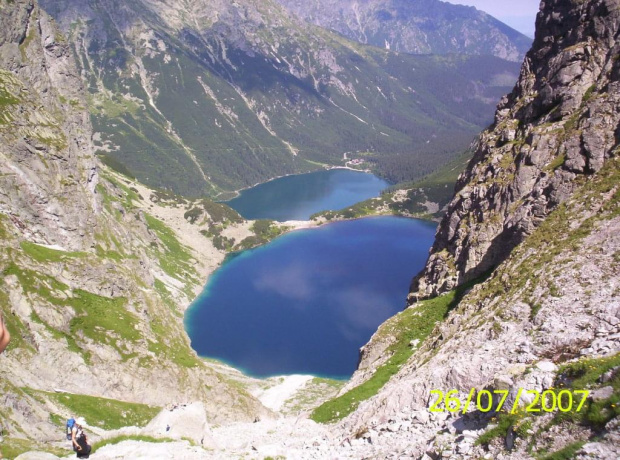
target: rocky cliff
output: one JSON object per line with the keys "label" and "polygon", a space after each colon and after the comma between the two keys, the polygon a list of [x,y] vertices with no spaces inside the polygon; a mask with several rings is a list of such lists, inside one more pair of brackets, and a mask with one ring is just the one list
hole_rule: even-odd
{"label": "rocky cliff", "polygon": [[493,55],[505,59],[520,62],[532,43],[530,39],[485,13],[474,8],[435,0],[321,0],[315,1],[291,0],[277,0],[283,5],[299,16],[313,23],[330,29],[359,42],[406,53],[421,54],[432,53],[437,54],[456,53]]}
{"label": "rocky cliff", "polygon": [[457,182],[456,193],[440,226],[426,268],[413,282],[410,301],[440,294],[479,277],[496,266],[543,221],[549,213],[571,197],[575,188],[598,172],[615,153],[618,143],[620,63],[617,58],[620,48],[617,38],[619,15],[617,1],[587,2],[547,2],[543,3],[533,46],[526,56],[518,82],[511,94],[504,98],[498,107],[493,125],[480,136],[474,158]]}
{"label": "rocky cliff", "polygon": [[[33,1],[0,1],[0,246],[0,306],[12,335],[11,345],[0,358],[2,390],[0,416],[5,446],[16,439],[56,440],[61,419],[79,410],[85,394],[102,404],[108,398],[155,406],[187,400],[204,401],[210,419],[251,418],[264,411],[256,400],[223,382],[223,378],[200,361],[191,349],[182,324],[182,308],[191,301],[204,279],[206,254],[179,243],[173,231],[136,204],[141,199],[127,180],[100,171],[94,153],[86,96],[69,45],[52,20]],[[150,203],[149,213],[155,212],[155,204]],[[55,390],[69,392],[62,398]]]}

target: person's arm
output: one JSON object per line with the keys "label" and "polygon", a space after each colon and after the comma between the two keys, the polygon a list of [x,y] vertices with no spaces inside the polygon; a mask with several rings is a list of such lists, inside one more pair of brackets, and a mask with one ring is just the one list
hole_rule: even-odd
{"label": "person's arm", "polygon": [[4,351],[8,344],[10,340],[10,334],[4,322],[4,320],[2,315],[0,312],[0,354]]}
{"label": "person's arm", "polygon": [[72,429],[71,433],[72,443],[74,446],[76,450],[81,450],[81,446],[79,444],[76,439],[77,428],[75,425]]}

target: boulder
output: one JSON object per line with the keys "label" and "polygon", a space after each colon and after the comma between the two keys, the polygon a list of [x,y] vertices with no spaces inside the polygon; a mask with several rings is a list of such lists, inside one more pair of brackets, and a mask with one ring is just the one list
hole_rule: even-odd
{"label": "boulder", "polygon": [[206,411],[203,402],[196,402],[188,404],[180,404],[164,409],[142,430],[142,434],[158,437],[164,437],[171,438],[176,440],[187,439],[201,446],[209,448],[215,448],[216,444],[211,435],[207,420]]}

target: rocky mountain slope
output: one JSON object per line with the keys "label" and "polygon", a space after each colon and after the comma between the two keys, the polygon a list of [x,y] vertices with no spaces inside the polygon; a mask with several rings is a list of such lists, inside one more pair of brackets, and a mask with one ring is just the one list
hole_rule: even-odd
{"label": "rocky mountain slope", "polygon": [[292,0],[277,0],[285,7],[307,21],[335,31],[351,39],[364,43],[401,52],[416,54],[441,54],[454,53],[494,55],[503,59],[520,62],[531,44],[532,40],[485,13],[474,8],[435,0],[320,0],[314,1]]}
{"label": "rocky mountain slope", "polygon": [[[205,404],[176,404],[151,421],[154,409],[143,405],[124,406],[99,398],[87,402],[104,407],[105,429],[122,429],[96,455],[100,458],[165,455],[171,458],[260,458],[282,456],[297,458],[402,458],[607,459],[620,457],[620,175],[618,111],[620,0],[546,0],[538,18],[536,40],[523,65],[519,83],[498,109],[494,126],[481,134],[476,155],[461,178],[425,270],[414,282],[409,308],[384,323],[363,350],[359,370],[338,397],[319,406],[310,416],[325,426],[304,417],[252,420],[261,411],[252,398],[233,388],[189,354],[175,308],[201,267],[199,251],[192,255],[149,210],[175,226],[191,207],[158,192],[146,199],[145,187],[111,173],[93,174],[92,146],[60,141],[65,129],[88,136],[91,127],[72,110],[85,106],[79,87],[64,88],[62,78],[76,78],[65,47],[43,13],[27,1],[2,2],[2,66],[0,124],[3,187],[1,198],[2,265],[1,304],[15,341],[0,359],[2,367],[2,422],[12,441],[25,437],[25,426],[47,441],[58,435],[58,423],[71,407],[73,395],[56,393],[44,382],[59,381],[76,391],[88,384],[100,395],[141,395],[134,400],[158,405],[179,397],[200,399]],[[167,422],[183,420],[186,414],[193,422],[190,438],[207,450],[171,435],[177,441],[160,443]],[[82,200],[83,222],[74,236],[70,225],[76,216],[62,213],[67,197],[60,186],[67,187],[72,200]],[[435,412],[428,410],[437,400],[435,389],[452,395],[448,411],[442,402]],[[504,411],[499,410],[500,397],[489,403],[482,390],[507,392]],[[574,401],[562,410],[548,401],[569,393]],[[210,424],[204,412],[224,420],[245,419],[234,423]],[[578,409],[581,390],[591,393]],[[55,458],[26,454],[22,459]],[[537,402],[531,391],[546,392]],[[198,219],[212,217],[205,207]],[[51,222],[37,226],[39,215]]]}
{"label": "rocky mountain slope", "polygon": [[[481,134],[475,156],[459,180],[455,196],[440,226],[427,266],[414,281],[407,310],[384,323],[363,350],[359,369],[339,397],[316,409],[314,419],[339,422],[340,440],[352,456],[402,456],[416,458],[618,458],[620,435],[618,402],[620,398],[620,239],[619,87],[620,83],[619,50],[620,4],[617,0],[545,1],[537,22],[536,40],[526,58],[515,90],[499,105],[494,126]],[[583,389],[590,393],[582,407],[551,408],[562,390],[576,396]],[[504,410],[499,411],[499,395],[489,406],[481,391],[507,391]],[[438,398],[437,389],[456,398],[438,403],[436,412],[428,411]],[[533,391],[547,392],[546,397],[536,400]],[[324,440],[326,448],[337,443]]]}
{"label": "rocky mountain slope", "polygon": [[469,166],[457,183],[456,193],[441,224],[426,268],[413,283],[412,298],[423,298],[445,292],[474,279],[496,266],[543,221],[548,214],[570,198],[574,189],[602,168],[606,160],[613,156],[618,143],[619,114],[617,20],[616,2],[609,1],[576,8],[574,3],[564,5],[554,2],[544,5],[548,12],[553,6],[554,15],[547,14],[538,19],[536,37],[532,50],[527,54],[518,83],[512,93],[502,100],[497,111],[494,125],[480,136],[478,148]]}
{"label": "rocky mountain slope", "polygon": [[[147,413],[168,403],[191,400],[204,402],[208,419],[251,419],[268,412],[256,399],[226,383],[225,379],[198,359],[191,349],[182,324],[182,307],[191,301],[202,284],[210,262],[202,247],[191,248],[179,242],[172,231],[153,215],[158,211],[152,202],[147,212],[135,204],[141,200],[131,186],[108,173],[99,174],[91,138],[92,134],[85,92],[68,44],[52,20],[33,1],[0,1],[0,272],[0,307],[13,337],[10,346],[0,358],[2,371],[0,417],[5,457],[15,444],[56,440],[64,418],[79,411],[85,413],[87,405],[109,407],[112,414]],[[205,246],[213,247],[209,240],[200,234]],[[89,422],[95,424],[104,423],[94,417]]]}
{"label": "rocky mountain slope", "polygon": [[133,175],[151,187],[168,189],[188,196],[229,196],[230,192],[280,175],[317,169],[324,165],[341,164],[344,152],[361,152],[376,162],[377,169],[387,177],[405,169],[408,175],[424,175],[467,147],[474,135],[491,121],[495,101],[509,90],[518,72],[517,65],[489,56],[411,56],[360,45],[295,18],[274,1],[242,0],[234,3],[218,1],[89,0],[43,0],[40,5],[56,19],[67,35],[88,89],[88,104],[96,133],[96,145],[110,166]]}

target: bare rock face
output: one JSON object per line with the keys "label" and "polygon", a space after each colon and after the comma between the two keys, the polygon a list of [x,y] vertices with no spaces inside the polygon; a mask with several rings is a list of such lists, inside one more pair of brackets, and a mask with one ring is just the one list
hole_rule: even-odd
{"label": "bare rock face", "polygon": [[91,229],[95,224],[93,216],[99,204],[94,193],[98,178],[90,137],[91,129],[88,111],[75,109],[79,105],[84,105],[83,87],[69,48],[48,16],[43,13],[31,2],[18,2],[15,7],[3,6],[0,18],[0,64],[0,90],[3,100],[0,112],[0,149],[3,198],[0,202],[0,210],[8,214],[15,224],[29,230],[31,240],[41,243],[58,245],[71,250],[82,250],[92,244]]}
{"label": "bare rock face", "polygon": [[493,126],[481,134],[475,156],[457,182],[456,193],[440,226],[425,269],[413,280],[409,302],[438,295],[479,277],[503,261],[517,245],[539,225],[551,211],[570,198],[576,185],[597,172],[613,154],[618,145],[620,113],[620,63],[617,58],[620,47],[617,36],[620,19],[620,3],[616,0],[588,1],[552,1],[543,1],[537,21],[537,30],[533,48],[528,52],[517,84],[512,93],[503,99],[498,107]]}

